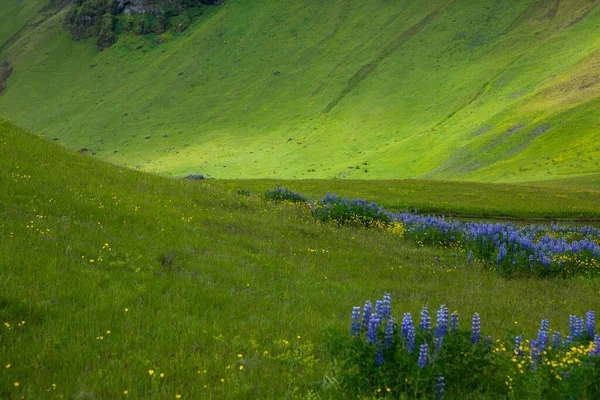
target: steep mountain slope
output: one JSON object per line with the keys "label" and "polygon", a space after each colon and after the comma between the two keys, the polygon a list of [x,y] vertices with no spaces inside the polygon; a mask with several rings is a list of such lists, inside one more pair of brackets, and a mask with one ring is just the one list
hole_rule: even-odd
{"label": "steep mountain slope", "polygon": [[177,175],[196,172],[218,177],[332,177],[365,178],[416,177],[497,181],[533,181],[591,176],[600,170],[599,97],[600,1],[466,1],[313,1],[294,3],[275,1],[231,0],[220,6],[209,7],[184,31],[142,36],[122,33],[114,46],[100,53],[92,40],[75,42],[61,28],[62,13],[23,34],[0,54],[15,66],[0,104],[0,113],[25,126],[55,137],[72,149],[84,148],[110,162]]}

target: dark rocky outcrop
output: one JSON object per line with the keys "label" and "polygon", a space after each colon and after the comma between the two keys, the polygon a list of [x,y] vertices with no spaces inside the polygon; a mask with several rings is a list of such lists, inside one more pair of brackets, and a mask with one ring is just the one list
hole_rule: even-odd
{"label": "dark rocky outcrop", "polygon": [[97,46],[102,51],[117,42],[117,31],[132,31],[137,34],[161,33],[170,28],[182,31],[186,29],[190,21],[190,17],[186,15],[186,11],[200,7],[204,4],[216,5],[224,3],[226,0],[76,0],[65,18],[63,25],[69,31],[75,40],[98,37]]}
{"label": "dark rocky outcrop", "polygon": [[77,40],[98,36],[101,31],[105,14],[114,15],[115,5],[113,0],[77,0],[66,16],[63,25],[70,31],[73,38]]}
{"label": "dark rocky outcrop", "polygon": [[113,15],[109,13],[105,13],[102,18],[101,26],[99,36],[97,43],[98,47],[101,51],[113,45],[117,41],[116,35],[113,30],[114,28],[113,19]]}

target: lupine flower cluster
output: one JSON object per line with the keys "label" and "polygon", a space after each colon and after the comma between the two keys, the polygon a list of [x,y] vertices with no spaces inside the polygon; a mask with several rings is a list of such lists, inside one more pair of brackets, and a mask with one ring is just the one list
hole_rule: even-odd
{"label": "lupine flower cluster", "polygon": [[556,225],[541,225],[519,226],[512,223],[497,223],[448,221],[444,217],[426,216],[415,213],[391,213],[375,203],[357,199],[353,200],[341,198],[330,194],[316,201],[308,200],[302,195],[278,187],[275,191],[267,191],[265,197],[274,200],[286,200],[309,203],[316,218],[322,221],[334,221],[341,224],[356,223],[369,227],[376,226],[401,226],[403,235],[424,244],[454,245],[468,254],[468,263],[475,259],[493,264],[501,271],[509,273],[519,271],[541,275],[570,275],[578,273],[600,273],[600,230],[589,226],[575,227]]}
{"label": "lupine flower cluster", "polygon": [[[498,390],[498,382],[492,383],[494,377],[502,375],[500,385],[503,389],[495,394],[504,395],[518,388],[524,397],[532,389],[530,375],[541,375],[532,381],[545,385],[554,380],[563,384],[544,389],[552,393],[567,384],[577,393],[593,398],[600,396],[600,385],[590,385],[584,382],[600,381],[600,335],[595,332],[595,311],[589,311],[583,316],[571,315],[568,335],[563,339],[558,331],[552,330],[547,319],[541,321],[537,335],[528,339],[519,334],[507,342],[487,336],[482,340],[481,317],[476,313],[472,316],[470,329],[460,329],[458,312],[449,312],[447,305],[442,305],[437,311],[434,327],[427,307],[422,308],[417,326],[410,312],[403,314],[399,327],[391,312],[391,297],[387,292],[382,300],[365,302],[364,307],[353,307],[351,316],[350,337],[351,342],[341,341],[345,346],[349,346],[354,350],[344,353],[343,349],[333,354],[338,360],[342,372],[347,371],[349,375],[342,375],[341,383],[352,386],[358,375],[363,386],[368,382],[375,388],[383,382],[397,397],[403,392],[412,397],[444,398],[445,393],[466,393],[472,390],[482,390],[481,380],[490,383],[486,390]],[[342,354],[350,354],[345,360]]]}
{"label": "lupine flower cluster", "polygon": [[414,352],[414,348],[416,336],[416,333],[414,327],[411,313],[405,313],[402,322],[402,326],[400,336],[401,340],[404,344],[407,352],[412,354]]}
{"label": "lupine flower cluster", "polygon": [[421,344],[418,362],[418,366],[424,369],[427,365],[428,353],[428,343],[424,343],[422,344]]}
{"label": "lupine flower cluster", "polygon": [[443,304],[437,312],[437,318],[435,331],[434,336],[435,349],[435,353],[439,353],[440,350],[443,343],[444,338],[448,332],[448,308]]}
{"label": "lupine flower cluster", "polygon": [[[360,340],[372,350],[370,361],[366,363],[378,368],[385,368],[392,361],[391,357],[399,352],[409,357],[414,357],[414,365],[421,369],[433,368],[439,358],[443,358],[444,344],[447,338],[452,335],[464,336],[464,332],[459,332],[459,320],[457,312],[450,314],[447,306],[442,305],[436,313],[435,326],[432,326],[432,320],[426,307],[421,308],[420,320],[416,328],[412,313],[404,313],[399,328],[391,313],[391,295],[387,292],[381,300],[376,300],[374,304],[370,301],[366,301],[363,307],[353,307],[351,316],[350,337]],[[435,398],[443,399],[445,391],[446,379],[443,375],[438,374],[431,384],[432,393]],[[473,345],[467,340],[465,344],[470,351]],[[478,337],[479,332],[477,327],[477,333],[472,333]]]}
{"label": "lupine flower cluster", "polygon": [[306,198],[302,195],[293,191],[289,191],[289,188],[282,189],[280,185],[274,190],[267,190],[264,195],[264,198],[275,201],[286,201],[298,203],[305,203],[307,202]]}
{"label": "lupine flower cluster", "polygon": [[360,332],[360,327],[361,325],[360,320],[361,312],[360,307],[357,306],[353,308],[352,315],[352,321],[350,333],[351,336],[357,336]]}
{"label": "lupine flower cluster", "polygon": [[429,315],[428,311],[426,307],[423,307],[421,313],[421,318],[420,325],[419,329],[423,331],[428,332],[431,330],[431,319]]}
{"label": "lupine flower cluster", "polygon": [[[583,331],[583,317],[573,315],[569,317],[570,324],[569,329],[570,334],[562,342],[560,332],[554,331],[550,337],[549,320],[542,320],[538,331],[537,338],[529,340],[529,348],[526,347],[522,336],[516,336],[515,343],[513,361],[517,367],[517,371],[521,374],[525,373],[524,366],[528,360],[529,370],[533,372],[544,369],[551,373],[552,377],[558,380],[562,380],[569,377],[571,372],[576,372],[572,368],[585,368],[600,369],[600,335],[596,334],[593,329],[595,325],[595,311],[588,311],[586,315],[586,325],[590,330]],[[593,355],[593,359],[584,360]]]}
{"label": "lupine flower cluster", "polygon": [[445,387],[445,380],[443,376],[440,376],[436,378],[435,390],[436,400],[442,400],[444,399]]}
{"label": "lupine flower cluster", "polygon": [[472,328],[471,341],[474,345],[475,344],[479,343],[480,337],[480,319],[479,314],[475,313],[472,320]]}
{"label": "lupine flower cluster", "polygon": [[600,231],[592,227],[571,227],[555,225],[546,226],[542,225],[518,226],[511,223],[495,223],[448,221],[443,217],[425,216],[412,213],[389,214],[393,222],[401,222],[407,225],[405,235],[423,243],[436,244],[459,243],[468,254],[468,263],[475,258],[495,264],[500,269],[508,272],[520,269],[525,269],[542,274],[568,274],[576,272],[600,272]]}
{"label": "lupine flower cluster", "polygon": [[390,222],[391,218],[383,207],[377,206],[376,202],[370,202],[358,199],[352,200],[338,197],[334,194],[327,193],[326,197],[310,202],[314,216],[321,221],[333,221],[340,224],[355,223],[370,227],[378,224],[385,224]]}

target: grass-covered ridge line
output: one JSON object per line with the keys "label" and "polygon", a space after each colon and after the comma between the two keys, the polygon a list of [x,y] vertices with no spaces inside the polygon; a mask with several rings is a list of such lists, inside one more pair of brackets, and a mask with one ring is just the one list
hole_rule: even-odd
{"label": "grass-covered ridge line", "polygon": [[574,180],[591,189],[600,187],[584,178],[598,175],[598,83],[596,72],[600,9],[588,0],[552,2],[527,1],[397,1],[346,2],[340,0],[291,4],[275,1],[230,0],[224,6],[210,7],[183,32],[172,31],[142,36],[124,32],[115,46],[99,53],[94,40],[74,42],[61,27],[63,13],[24,33],[0,54],[15,66],[5,94],[0,99],[0,114],[60,141],[73,150],[86,148],[97,157],[117,164],[180,176],[197,172],[217,178],[426,178],[516,182]]}
{"label": "grass-covered ridge line", "polygon": [[416,314],[424,307],[451,304],[466,315],[478,312],[482,318],[482,330],[498,337],[515,322],[529,337],[538,330],[537,321],[546,318],[557,323],[556,329],[566,333],[568,313],[583,315],[587,310],[600,308],[597,292],[598,280],[505,280],[476,264],[466,265],[453,257],[454,251],[427,247],[418,248],[387,232],[317,224],[305,210],[241,196],[212,180],[176,181],[119,168],[64,150],[3,120],[0,125],[0,241],[3,247],[0,262],[0,391],[2,397],[86,396],[91,393],[104,398],[121,397],[126,389],[132,398],[219,398],[303,396],[312,392],[340,397],[338,390],[322,383],[331,370],[323,336],[325,328],[347,329],[348,311],[358,299],[372,298],[384,291],[392,292],[394,306]]}

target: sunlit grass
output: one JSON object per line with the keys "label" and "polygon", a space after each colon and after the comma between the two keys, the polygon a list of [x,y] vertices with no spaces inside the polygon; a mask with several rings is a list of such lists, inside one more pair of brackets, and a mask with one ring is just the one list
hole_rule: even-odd
{"label": "sunlit grass", "polygon": [[[277,1],[229,0],[222,6],[207,6],[186,31],[143,36],[122,33],[116,45],[99,53],[95,39],[74,42],[62,27],[62,14],[24,32],[0,56],[15,65],[6,92],[0,99],[0,114],[58,141],[73,150],[88,149],[88,154],[112,163],[180,177],[200,173],[216,178],[355,179],[424,178],[515,182],[564,180],[568,183],[598,189],[598,180],[568,179],[599,173],[598,98],[600,91],[596,75],[600,11],[587,0],[540,2],[530,0],[449,2],[445,0],[423,2],[371,0],[294,3]],[[0,26],[12,25],[12,19],[0,13]],[[23,8],[29,1],[11,6]]]}

